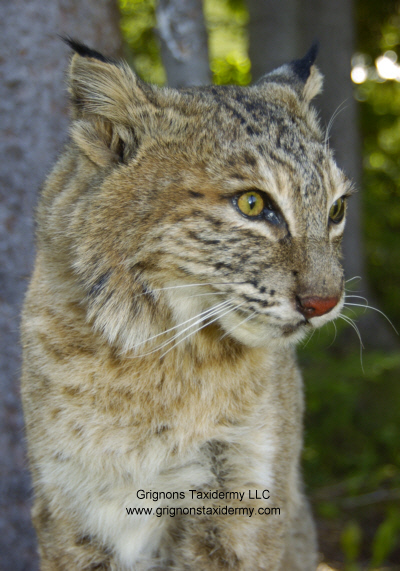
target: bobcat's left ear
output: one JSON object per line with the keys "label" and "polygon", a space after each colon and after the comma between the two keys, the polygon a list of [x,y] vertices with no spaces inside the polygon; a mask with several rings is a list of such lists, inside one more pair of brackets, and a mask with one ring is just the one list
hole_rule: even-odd
{"label": "bobcat's left ear", "polygon": [[73,119],[71,129],[71,137],[81,150],[94,164],[103,167],[124,162],[135,155],[144,138],[152,132],[153,120],[157,106],[157,94],[154,88],[145,85],[126,64],[114,61],[80,43],[65,37],[66,42],[74,51],[69,70],[68,80],[73,112]]}
{"label": "bobcat's left ear", "polygon": [[318,94],[322,91],[323,77],[314,63],[318,52],[318,44],[316,41],[303,58],[298,60],[295,60],[278,68],[270,73],[264,76],[259,80],[258,84],[269,83],[269,82],[287,84],[294,89],[303,101],[307,103]]}

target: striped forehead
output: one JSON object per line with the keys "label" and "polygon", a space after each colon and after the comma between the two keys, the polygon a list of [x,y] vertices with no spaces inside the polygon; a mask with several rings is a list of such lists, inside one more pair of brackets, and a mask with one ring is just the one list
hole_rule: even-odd
{"label": "striped forehead", "polygon": [[296,161],[283,159],[278,163],[274,161],[273,157],[264,155],[264,157],[260,157],[258,165],[260,177],[258,187],[267,192],[279,207],[285,218],[292,235],[303,234],[307,228],[312,228],[315,233],[324,233],[326,228],[327,214],[334,192],[329,171],[329,161],[324,164],[317,164],[309,161],[310,157],[303,155],[303,161]]}
{"label": "striped forehead", "polygon": [[317,125],[313,111],[301,110],[299,105],[286,103],[275,98],[268,98],[256,88],[248,88],[244,90],[240,87],[212,86],[206,91],[216,104],[214,109],[220,136],[220,142],[228,152],[223,154],[228,176],[232,181],[234,187],[239,188],[241,184],[265,191],[273,198],[286,218],[291,232],[295,234],[299,232],[303,234],[307,227],[318,233],[326,231],[329,208],[333,202],[345,192],[341,174],[323,140],[323,136]]}
{"label": "striped forehead", "polygon": [[[290,232],[294,235],[298,233],[304,234],[308,227],[318,234],[326,232],[328,212],[332,203],[346,192],[343,176],[322,144],[318,142],[304,142],[294,146],[293,153],[288,146],[284,147],[271,144],[270,137],[266,140],[261,137],[257,137],[258,141],[240,152],[240,159],[233,161],[238,171],[232,175],[241,180],[241,184],[265,191],[278,205],[288,224]],[[240,172],[246,173],[240,177]]]}

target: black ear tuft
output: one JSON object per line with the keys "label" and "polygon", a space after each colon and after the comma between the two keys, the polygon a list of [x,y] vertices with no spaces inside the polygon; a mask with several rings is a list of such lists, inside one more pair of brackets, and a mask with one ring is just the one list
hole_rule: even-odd
{"label": "black ear tuft", "polygon": [[302,82],[306,82],[310,74],[311,67],[315,62],[318,53],[319,47],[319,42],[315,40],[311,47],[306,54],[302,59],[292,61],[290,65],[296,74]]}
{"label": "black ear tuft", "polygon": [[88,57],[96,59],[104,63],[116,64],[116,61],[110,58],[105,57],[100,53],[73,39],[67,36],[60,36],[63,41],[72,49],[79,55],[83,57]]}

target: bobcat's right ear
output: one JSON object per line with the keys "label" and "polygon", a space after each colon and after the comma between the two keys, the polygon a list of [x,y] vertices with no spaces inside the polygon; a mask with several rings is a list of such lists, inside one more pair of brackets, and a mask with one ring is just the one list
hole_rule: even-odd
{"label": "bobcat's right ear", "polygon": [[301,101],[307,106],[311,99],[322,91],[323,77],[315,65],[315,62],[318,50],[318,44],[316,41],[303,58],[291,62],[283,65],[264,76],[256,84],[261,85],[269,83],[278,83],[285,84],[292,88],[298,95]]}
{"label": "bobcat's right ear", "polygon": [[128,158],[136,154],[138,146],[145,135],[151,131],[151,120],[155,107],[148,97],[153,89],[142,82],[125,63],[118,63],[83,45],[70,39],[66,39],[67,44],[76,51],[70,63],[68,82],[72,101],[74,121],[71,130],[72,138],[86,156],[99,166],[104,167],[111,163],[125,162]]}

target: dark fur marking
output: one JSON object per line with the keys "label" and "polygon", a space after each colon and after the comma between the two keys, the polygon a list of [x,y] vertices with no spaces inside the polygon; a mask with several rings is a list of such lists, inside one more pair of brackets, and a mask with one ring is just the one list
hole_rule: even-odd
{"label": "dark fur marking", "polygon": [[213,245],[220,244],[221,241],[218,239],[210,240],[206,240],[203,238],[200,240],[204,243]]}
{"label": "dark fur marking", "polygon": [[223,268],[229,268],[227,269],[232,270],[232,266],[229,264],[223,262],[219,262],[215,264],[214,265],[215,269],[218,270],[219,270]]}
{"label": "dark fur marking", "polygon": [[112,291],[111,291],[108,295],[104,302],[104,305],[108,304],[107,303],[111,298],[114,294],[116,292]]}
{"label": "dark fur marking", "polygon": [[204,194],[195,191],[189,190],[189,195],[195,198],[204,198]]}
{"label": "dark fur marking", "polygon": [[208,451],[211,459],[211,469],[212,473],[216,476],[219,486],[223,486],[225,478],[227,474],[227,470],[225,466],[226,462],[226,458],[224,455],[228,448],[228,444],[221,441],[216,440],[210,441],[207,444]]}
{"label": "dark fur marking", "polygon": [[250,136],[259,135],[261,134],[261,131],[258,129],[247,124],[246,131]]}
{"label": "dark fur marking", "polygon": [[106,272],[94,283],[89,292],[89,296],[91,297],[99,295],[104,288],[111,274],[111,270],[110,270]]}
{"label": "dark fur marking", "polygon": [[262,300],[248,296],[245,294],[243,294],[243,298],[247,301],[251,303],[263,304]]}
{"label": "dark fur marking", "polygon": [[243,92],[241,91],[236,90],[234,96],[234,98],[237,102],[242,103],[243,103],[245,98]]}
{"label": "dark fur marking", "polygon": [[193,210],[190,214],[191,216],[196,217],[203,217],[203,212],[202,212],[198,210]]}
{"label": "dark fur marking", "polygon": [[91,544],[93,540],[91,536],[89,535],[82,535],[84,536],[80,536],[75,540],[76,545],[86,545]]}
{"label": "dark fur marking", "polygon": [[250,153],[246,152],[243,155],[245,162],[251,166],[255,166],[257,165],[257,161]]}
{"label": "dark fur marking", "polygon": [[156,434],[159,435],[160,435],[169,430],[170,430],[170,427],[167,425],[161,425],[156,428]]}
{"label": "dark fur marking", "polygon": [[118,159],[120,163],[125,163],[126,146],[124,141],[120,138],[119,139],[117,145],[116,152]]}
{"label": "dark fur marking", "polygon": [[240,112],[236,111],[238,110],[236,109],[230,105],[225,101],[221,101],[225,108],[231,111],[232,115],[239,119],[240,124],[244,125],[245,123],[246,125],[247,121]]}
{"label": "dark fur marking", "polygon": [[215,226],[216,228],[220,228],[221,224],[222,226],[222,221],[218,219],[213,218],[210,216],[205,216],[205,220],[209,222]]}

